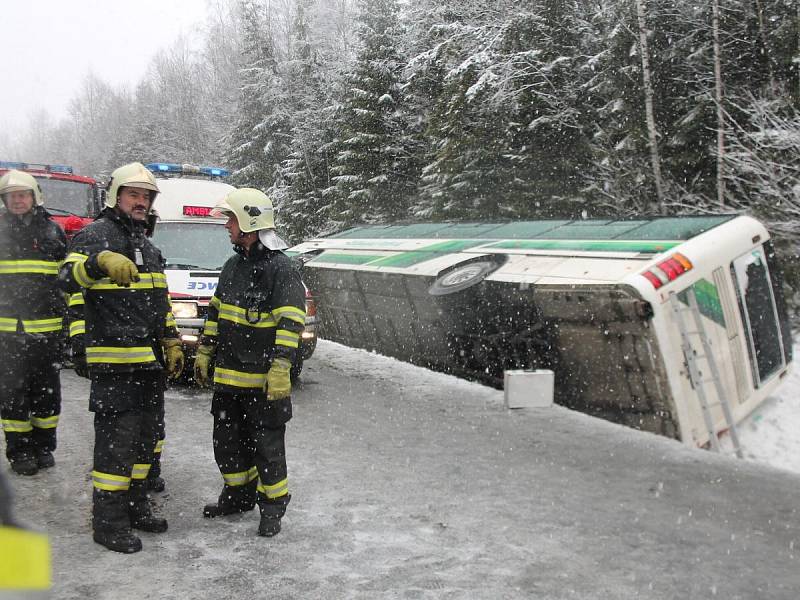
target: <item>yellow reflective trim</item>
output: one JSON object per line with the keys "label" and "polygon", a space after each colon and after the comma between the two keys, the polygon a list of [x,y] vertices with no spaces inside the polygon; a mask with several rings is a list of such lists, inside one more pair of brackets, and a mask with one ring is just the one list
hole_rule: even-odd
{"label": "yellow reflective trim", "polygon": [[16,332],[18,320],[15,318],[0,318],[0,332]]}
{"label": "yellow reflective trim", "polygon": [[70,252],[64,261],[64,263],[75,262],[82,262],[88,260],[88,255],[82,253],[74,252]]}
{"label": "yellow reflective trim", "polygon": [[74,280],[82,287],[90,289],[96,280],[89,276],[85,268],[86,259],[75,262],[72,271]]}
{"label": "yellow reflective trim", "polygon": [[166,316],[166,320],[165,323],[167,328],[176,327],[177,325],[176,320],[174,316],[170,311]]}
{"label": "yellow reflective trim", "polygon": [[272,499],[284,496],[288,494],[288,479],[284,479],[274,484],[266,485],[260,482],[257,486],[257,491],[265,494],[268,498]]}
{"label": "yellow reflective trim", "polygon": [[293,348],[297,348],[299,344],[299,334],[289,331],[280,329],[276,331],[275,344],[278,345],[285,346]]}
{"label": "yellow reflective trim", "polygon": [[220,304],[220,300],[217,296],[213,296],[208,305],[216,308],[219,308]]}
{"label": "yellow reflective trim", "polygon": [[111,364],[120,364],[154,362],[156,359],[152,347],[147,346],[145,347],[90,347],[86,348],[87,363],[92,364],[104,363]]}
{"label": "yellow reflective trim", "polygon": [[0,275],[13,274],[34,274],[57,275],[59,267],[59,261],[27,260],[0,260]]}
{"label": "yellow reflective trim", "polygon": [[141,480],[146,479],[151,467],[151,464],[134,464],[132,468],[131,479],[134,480]]}
{"label": "yellow reflective trim", "polygon": [[108,491],[125,491],[129,490],[131,478],[127,476],[115,475],[96,471],[92,471],[92,476],[93,486],[97,489]]}
{"label": "yellow reflective trim", "polygon": [[33,416],[31,418],[31,422],[32,426],[41,429],[52,429],[56,428],[59,421],[59,415],[53,415],[53,416],[41,418]]}
{"label": "yellow reflective trim", "polygon": [[10,433],[27,433],[32,431],[32,423],[28,420],[24,421],[20,420],[2,419],[2,426],[5,432]]}
{"label": "yellow reflective trim", "polygon": [[303,310],[293,306],[283,306],[273,309],[272,313],[276,321],[279,321],[283,317],[301,324],[305,324],[305,310]]}
{"label": "yellow reflective trim", "polygon": [[218,323],[215,321],[206,321],[203,331],[204,335],[210,336],[214,336],[218,335]]}
{"label": "yellow reflective trim", "polygon": [[258,472],[257,467],[254,466],[249,469],[248,474],[248,483],[258,478]]}
{"label": "yellow reflective trim", "polygon": [[266,373],[249,373],[217,367],[214,370],[214,383],[244,388],[263,388],[266,381]]}
{"label": "yellow reflective trim", "polygon": [[41,333],[61,330],[63,327],[63,318],[61,317],[32,320],[22,320],[24,331],[28,333]]}
{"label": "yellow reflective trim", "polygon": [[165,441],[164,439],[161,439],[157,441],[154,451],[156,453],[160,453],[162,452]]}
{"label": "yellow reflective trim", "polygon": [[72,337],[86,333],[86,325],[85,320],[79,320],[71,323],[69,327],[69,336]]}
{"label": "yellow reflective trim", "polygon": [[158,273],[139,273],[139,282],[132,282],[127,286],[121,286],[113,282],[107,277],[98,280],[90,286],[93,291],[114,291],[138,289],[159,289],[167,287],[165,275]]}
{"label": "yellow reflective trim", "polygon": [[14,527],[0,526],[0,590],[48,590],[51,586],[51,553],[47,535]]}
{"label": "yellow reflective trim", "polygon": [[71,307],[85,304],[84,298],[82,293],[78,292],[73,294],[69,296],[68,306]]}
{"label": "yellow reflective trim", "polygon": [[249,471],[242,471],[244,472],[228,473],[222,473],[223,478],[226,485],[233,487],[245,485],[250,481],[249,476]]}
{"label": "yellow reflective trim", "polygon": [[255,328],[268,328],[275,327],[277,323],[274,319],[271,313],[258,313],[256,322],[249,321],[247,317],[248,311],[244,308],[229,304],[224,303],[220,303],[219,310],[218,319],[230,321],[238,324]]}

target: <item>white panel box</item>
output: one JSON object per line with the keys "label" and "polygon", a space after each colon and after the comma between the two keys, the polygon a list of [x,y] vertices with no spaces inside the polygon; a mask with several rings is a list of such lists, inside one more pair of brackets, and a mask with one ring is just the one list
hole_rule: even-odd
{"label": "white panel box", "polygon": [[538,370],[504,370],[504,395],[506,408],[518,408],[547,407],[553,405],[554,389],[554,371],[542,369]]}

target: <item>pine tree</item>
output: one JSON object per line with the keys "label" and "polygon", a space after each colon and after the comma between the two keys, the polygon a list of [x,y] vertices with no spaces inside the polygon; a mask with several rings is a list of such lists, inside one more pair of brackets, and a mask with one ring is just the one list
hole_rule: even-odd
{"label": "pine tree", "polygon": [[359,21],[360,48],[353,69],[345,78],[344,94],[337,112],[336,120],[339,126],[340,148],[334,168],[335,200],[331,206],[331,215],[345,225],[362,222],[389,222],[406,217],[409,198],[415,187],[412,156],[413,144],[408,135],[401,88],[401,71],[403,64],[397,46],[400,33],[398,29],[398,8],[396,0],[362,0]]}
{"label": "pine tree", "polygon": [[227,141],[230,148],[227,161],[233,172],[233,182],[265,190],[273,188],[279,181],[281,164],[291,151],[288,142],[291,114],[280,100],[283,84],[273,40],[269,7],[258,0],[241,0],[239,7],[242,40],[241,51],[240,84],[238,108],[239,116]]}

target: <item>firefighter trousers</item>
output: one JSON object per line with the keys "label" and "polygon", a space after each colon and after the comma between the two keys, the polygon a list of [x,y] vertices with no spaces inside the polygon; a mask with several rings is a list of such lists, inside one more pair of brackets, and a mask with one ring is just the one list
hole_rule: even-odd
{"label": "firefighter trousers", "polygon": [[285,450],[285,425],[291,417],[291,400],[287,398],[282,400],[268,401],[265,394],[259,390],[247,393],[214,392],[211,411],[214,418],[213,439],[215,459],[224,480],[224,487],[219,499],[220,503],[247,508],[257,501],[262,512],[277,517],[282,517],[289,501],[287,469]]}
{"label": "firefighter trousers", "polygon": [[90,398],[90,409],[95,413],[94,422],[95,435],[93,479],[93,528],[97,531],[124,531],[130,528],[129,516],[147,501],[144,484],[147,477],[158,437],[160,412],[164,410],[160,371],[140,371],[132,373],[107,375],[92,375]]}
{"label": "firefighter trousers", "polygon": [[6,439],[6,455],[10,461],[33,459],[42,452],[52,452],[56,447],[56,432],[61,406],[61,389],[59,372],[63,349],[63,342],[59,337],[27,334],[0,334],[0,415]]}

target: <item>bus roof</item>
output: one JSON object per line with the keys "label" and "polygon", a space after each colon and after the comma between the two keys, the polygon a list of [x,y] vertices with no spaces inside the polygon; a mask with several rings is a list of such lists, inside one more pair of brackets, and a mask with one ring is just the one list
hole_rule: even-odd
{"label": "bus roof", "polygon": [[591,241],[613,240],[620,241],[685,241],[734,218],[736,215],[658,217],[623,220],[601,219],[571,220],[542,220],[474,223],[424,223],[401,225],[386,225],[360,226],[329,236],[329,239],[409,239],[413,238],[434,239],[528,240]]}

